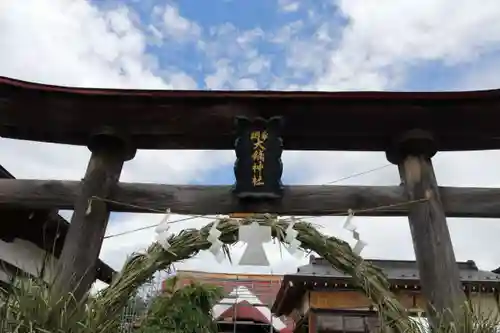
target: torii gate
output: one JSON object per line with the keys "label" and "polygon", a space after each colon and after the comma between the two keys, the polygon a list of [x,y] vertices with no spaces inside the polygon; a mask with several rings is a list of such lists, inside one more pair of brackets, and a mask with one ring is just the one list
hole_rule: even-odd
{"label": "torii gate", "polygon": [[[372,207],[382,207],[370,215],[397,216],[408,215],[424,294],[437,309],[453,308],[463,296],[459,283],[458,271],[445,217],[500,217],[500,189],[437,187],[431,160],[437,151],[500,149],[500,90],[469,92],[423,93],[371,92],[295,92],[161,91],[69,88],[37,84],[0,77],[0,137],[87,146],[92,153],[85,177],[81,182],[58,180],[0,180],[0,206],[38,208],[75,209],[60,261],[65,270],[59,275],[58,288],[65,293],[78,285],[76,296],[82,296],[94,279],[94,267],[100,250],[110,211],[141,211],[141,206],[163,210],[169,207],[177,213],[196,214],[225,214],[235,212],[268,212],[285,215],[325,215],[349,209],[360,210]],[[240,187],[236,194],[231,186],[190,186],[126,183],[118,182],[123,163],[133,158],[137,149],[235,149],[235,139],[241,139],[236,146],[240,165],[236,172]],[[389,161],[398,165],[402,182],[400,186],[281,186],[281,142],[287,150],[344,150],[385,152]],[[264,156],[271,159],[271,169],[252,169],[249,151],[257,131],[273,142],[273,154]],[[274,185],[262,191],[255,187],[261,185],[252,170],[261,170],[265,179]],[[280,127],[268,125],[280,117]],[[125,207],[109,201],[129,203]],[[413,201],[413,205],[393,205]],[[248,201],[248,195],[261,199]],[[245,120],[235,126],[236,118]]]}

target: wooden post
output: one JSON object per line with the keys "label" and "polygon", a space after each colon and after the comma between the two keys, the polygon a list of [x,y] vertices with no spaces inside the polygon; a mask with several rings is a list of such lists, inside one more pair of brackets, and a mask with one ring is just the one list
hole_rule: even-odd
{"label": "wooden post", "polygon": [[101,248],[110,212],[106,203],[92,198],[93,197],[107,198],[118,182],[124,162],[131,159],[135,156],[135,149],[131,149],[125,139],[108,130],[92,137],[88,146],[92,153],[80,191],[74,205],[74,211],[59,261],[60,270],[55,281],[54,292],[62,295],[72,292],[76,299],[81,299],[90,288],[95,279],[96,273],[96,265]]}
{"label": "wooden post", "polygon": [[317,313],[316,313],[313,311],[309,310],[308,319],[308,332],[306,333],[318,333],[317,322]]}
{"label": "wooden post", "polygon": [[408,205],[409,220],[415,253],[419,271],[423,295],[428,303],[428,313],[431,319],[436,312],[441,313],[445,311],[449,314],[458,310],[465,300],[461,285],[459,271],[454,252],[431,160],[437,151],[435,142],[429,133],[419,130],[415,130],[405,133],[387,152],[387,157],[390,162],[398,165],[400,175],[408,200],[417,200],[425,198],[428,200]]}

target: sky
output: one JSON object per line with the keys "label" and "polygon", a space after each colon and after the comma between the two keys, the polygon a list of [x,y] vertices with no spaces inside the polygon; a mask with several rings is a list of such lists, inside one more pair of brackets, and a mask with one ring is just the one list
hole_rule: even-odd
{"label": "sky", "polygon": [[[447,91],[500,88],[500,5],[497,0],[378,0],[316,0],[220,0],[216,1],[110,0],[1,0],[0,5],[0,75],[35,82],[68,86],[109,88],[231,90],[292,90],[331,91],[354,90],[401,91]],[[126,163],[120,180],[172,184],[232,184],[234,153],[230,151],[141,151],[132,160]],[[65,179],[80,180],[84,174],[90,155],[88,148],[0,139],[0,163],[18,178]],[[289,184],[322,184],[388,164],[383,153],[341,152],[288,152],[284,153],[284,183]],[[438,153],[433,160],[439,185],[500,187],[499,151]],[[500,233],[500,221],[493,219],[449,219],[448,223],[457,259],[462,261],[473,259],[482,269],[493,269],[500,266],[500,250],[497,237]],[[356,217],[353,221],[368,244],[362,254],[365,258],[415,259],[407,218]],[[280,253],[273,244],[265,244],[271,267],[238,266],[237,262],[244,249],[244,244],[239,244],[232,249],[234,263],[217,263],[210,253],[203,252],[193,259],[177,264],[177,268],[219,272],[292,273],[307,260]],[[146,248],[154,239],[154,228],[124,236],[105,239],[100,258],[118,270],[129,253]],[[163,216],[146,214],[112,214],[107,231],[108,235],[159,223]],[[338,184],[399,185],[397,168],[391,165],[377,171],[343,181]],[[325,233],[353,242],[350,234],[342,229],[343,218],[324,217],[311,219]],[[187,228],[198,228],[211,221],[205,218],[172,225],[172,233]]]}

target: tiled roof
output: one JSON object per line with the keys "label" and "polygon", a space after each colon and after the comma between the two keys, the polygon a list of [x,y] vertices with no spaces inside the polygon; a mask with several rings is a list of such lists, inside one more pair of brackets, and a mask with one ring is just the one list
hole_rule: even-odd
{"label": "tiled roof", "polygon": [[[282,314],[289,314],[299,298],[312,286],[310,283],[318,282],[333,283],[333,287],[337,283],[343,284],[344,287],[349,288],[352,277],[332,267],[332,265],[324,259],[311,256],[309,264],[302,266],[297,269],[297,273],[284,275],[284,279],[285,283],[278,292],[277,297],[278,301],[273,305],[272,309],[275,313]],[[416,261],[384,260],[376,260],[364,259],[382,269],[395,288],[400,284],[418,286],[420,281],[419,271]],[[480,287],[482,291],[492,292],[499,289],[500,283],[500,275],[489,271],[479,270],[474,261],[471,260],[457,263],[464,288],[468,286],[472,288]]]}
{"label": "tiled roof", "polygon": [[[372,263],[381,268],[390,280],[419,280],[419,272],[416,261],[382,260],[368,260],[367,261]],[[325,259],[321,258],[311,257],[310,263],[304,266],[299,267],[295,275],[304,276],[317,276],[337,278],[350,278],[350,276],[339,271],[333,268]],[[500,275],[487,271],[479,270],[474,261],[470,260],[465,262],[458,262],[459,269],[462,282],[500,282]]]}

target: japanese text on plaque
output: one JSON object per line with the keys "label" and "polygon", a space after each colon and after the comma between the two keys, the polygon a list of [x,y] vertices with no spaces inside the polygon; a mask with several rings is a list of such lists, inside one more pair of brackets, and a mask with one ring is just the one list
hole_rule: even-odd
{"label": "japanese text on plaque", "polygon": [[253,186],[261,186],[265,184],[264,181],[263,172],[265,160],[265,144],[268,137],[268,131],[252,131],[250,137],[253,144],[252,147],[252,182]]}

